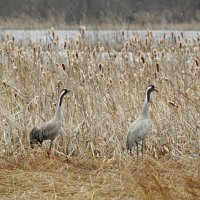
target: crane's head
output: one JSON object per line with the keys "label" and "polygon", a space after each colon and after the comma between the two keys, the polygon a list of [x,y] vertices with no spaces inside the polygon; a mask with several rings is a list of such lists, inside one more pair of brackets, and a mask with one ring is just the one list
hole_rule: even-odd
{"label": "crane's head", "polygon": [[70,92],[70,90],[68,89],[63,89],[61,92],[59,99],[59,106],[61,107],[62,102],[63,98],[66,94]]}
{"label": "crane's head", "polygon": [[150,93],[155,91],[158,92],[154,85],[149,85],[149,87],[147,89],[147,94],[146,92],[147,98],[148,103],[150,100]]}
{"label": "crane's head", "polygon": [[149,85],[148,89],[147,87],[147,92],[150,93],[155,91],[158,92],[158,91],[154,85]]}
{"label": "crane's head", "polygon": [[61,92],[62,95],[65,95],[71,91],[68,89],[63,89]]}

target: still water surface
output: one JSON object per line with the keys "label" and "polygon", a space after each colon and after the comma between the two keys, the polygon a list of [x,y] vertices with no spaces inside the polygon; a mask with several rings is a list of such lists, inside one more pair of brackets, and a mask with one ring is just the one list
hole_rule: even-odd
{"label": "still water surface", "polygon": [[[116,39],[116,37],[122,37],[125,41],[130,35],[135,34],[141,38],[143,38],[147,35],[147,31],[145,30],[132,30],[124,31],[124,35],[122,35],[122,31],[110,30],[100,30],[96,31],[90,30],[86,30],[85,33],[85,38],[91,41],[112,41],[113,38]],[[46,30],[0,30],[0,37],[2,38],[8,33],[12,35],[16,39],[18,39],[29,40],[30,38],[36,42],[46,42],[48,39],[48,31]],[[178,36],[189,39],[196,39],[197,37],[200,33],[200,31],[196,30],[195,31],[175,30],[152,30],[153,39],[158,40],[165,34],[167,39],[170,40],[172,37],[172,32],[175,36],[179,37]],[[60,41],[68,40],[69,39],[73,39],[79,34],[79,30],[55,30],[55,34],[59,37]]]}

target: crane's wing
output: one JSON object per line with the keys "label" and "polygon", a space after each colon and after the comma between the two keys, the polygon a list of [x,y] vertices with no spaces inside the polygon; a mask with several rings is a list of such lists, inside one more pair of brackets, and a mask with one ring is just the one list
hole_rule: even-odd
{"label": "crane's wing", "polygon": [[139,142],[143,139],[144,139],[146,135],[149,131],[150,127],[150,120],[148,119],[142,119],[140,118],[138,119],[131,124],[128,130],[128,136],[129,140],[133,140],[137,142]]}
{"label": "crane's wing", "polygon": [[59,131],[60,131],[61,127],[61,121],[57,121],[51,120],[47,122],[41,126],[41,128],[44,134],[47,138],[52,140],[53,139],[54,139]]}

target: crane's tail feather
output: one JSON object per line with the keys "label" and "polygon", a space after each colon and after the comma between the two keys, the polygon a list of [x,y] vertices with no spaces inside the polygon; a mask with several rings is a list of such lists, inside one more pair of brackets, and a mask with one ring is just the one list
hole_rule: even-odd
{"label": "crane's tail feather", "polygon": [[42,130],[35,127],[31,130],[29,137],[30,141],[30,144],[33,149],[34,148],[34,144],[36,144],[40,143],[42,146],[42,143],[45,138],[44,139],[44,135],[42,131]]}

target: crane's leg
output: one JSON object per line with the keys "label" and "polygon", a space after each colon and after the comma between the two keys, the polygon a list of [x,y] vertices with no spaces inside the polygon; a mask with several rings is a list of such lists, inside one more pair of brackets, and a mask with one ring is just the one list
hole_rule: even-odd
{"label": "crane's leg", "polygon": [[50,157],[52,145],[53,143],[53,141],[51,139],[50,147],[47,153],[49,157]]}
{"label": "crane's leg", "polygon": [[137,159],[139,155],[138,145],[138,142],[135,141],[137,149]]}
{"label": "crane's leg", "polygon": [[130,149],[130,153],[131,157],[133,154],[132,153],[132,149]]}
{"label": "crane's leg", "polygon": [[131,156],[132,154],[132,149],[127,149],[127,154],[128,152]]}
{"label": "crane's leg", "polygon": [[143,139],[142,142],[142,150],[141,148],[142,154],[142,161],[143,159]]}

